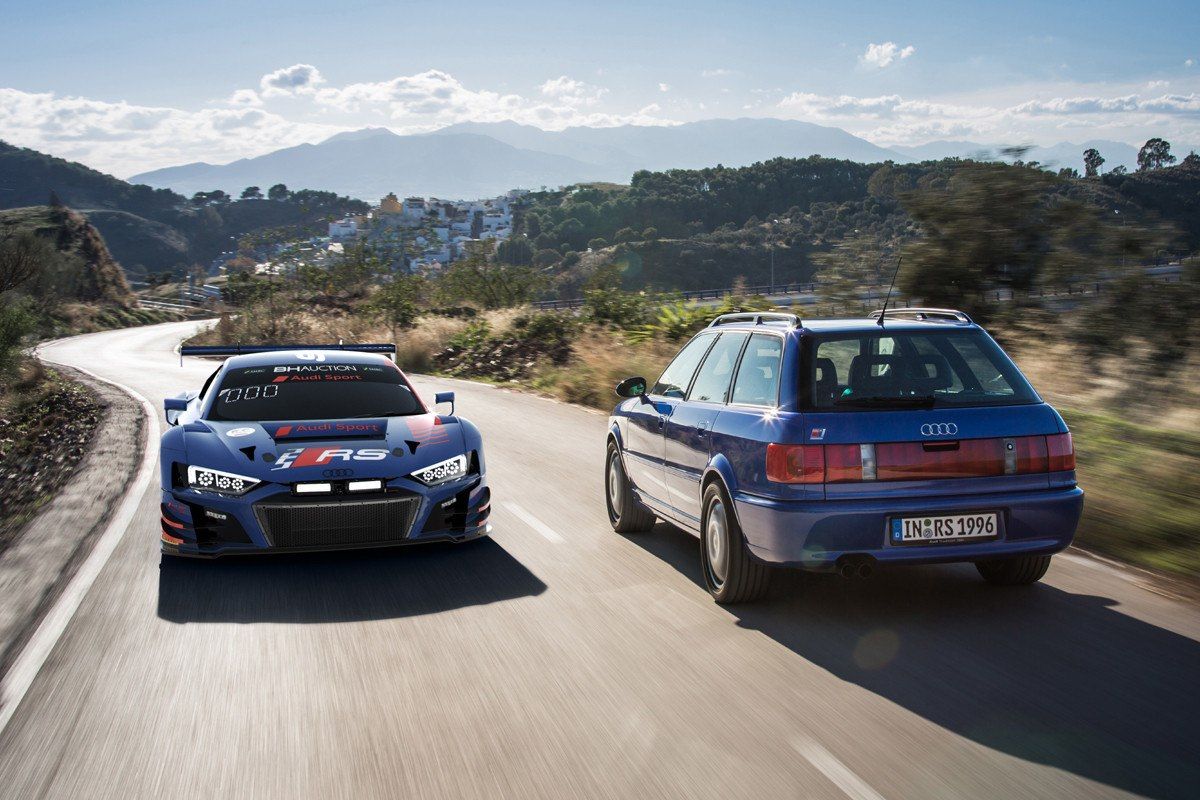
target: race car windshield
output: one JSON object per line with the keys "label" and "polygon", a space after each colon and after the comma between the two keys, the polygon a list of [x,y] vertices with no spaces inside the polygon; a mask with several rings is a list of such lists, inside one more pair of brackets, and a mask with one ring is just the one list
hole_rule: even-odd
{"label": "race car windshield", "polygon": [[424,413],[420,403],[394,367],[364,364],[308,363],[231,369],[224,375],[207,417],[215,421],[322,420],[398,416]]}

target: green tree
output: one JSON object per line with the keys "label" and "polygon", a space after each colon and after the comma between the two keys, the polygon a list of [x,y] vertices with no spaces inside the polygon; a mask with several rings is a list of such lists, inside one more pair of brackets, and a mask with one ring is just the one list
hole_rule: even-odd
{"label": "green tree", "polygon": [[890,281],[895,264],[895,256],[891,249],[876,238],[868,235],[862,235],[843,240],[828,251],[814,254],[813,259],[819,269],[817,279],[822,297],[844,312],[857,311],[869,301],[880,303]]}
{"label": "green tree", "polygon": [[267,195],[268,199],[275,201],[285,201],[289,199],[290,193],[287,186],[281,182],[270,187]]}
{"label": "green tree", "polygon": [[[21,346],[25,338],[34,332],[37,326],[37,316],[30,309],[28,298],[6,298],[0,305],[0,378],[6,378],[15,371],[21,360]],[[2,393],[8,381],[0,381],[0,393]]]}
{"label": "green tree", "polygon": [[550,248],[546,248],[538,251],[534,256],[532,262],[533,266],[541,268],[552,266],[560,262],[563,256],[556,250]]}
{"label": "green tree", "polygon": [[1040,169],[968,162],[958,167],[944,185],[906,194],[902,202],[920,228],[922,236],[906,248],[898,284],[907,295],[919,297],[931,304],[961,308],[986,316],[989,305],[982,296],[985,289],[1000,287],[1024,291],[1044,281],[1060,282],[1072,275],[1079,276],[1104,267],[1111,261],[1111,253],[1103,246],[1112,224],[1099,209],[1059,197],[1060,179]]}
{"label": "green tree", "polygon": [[587,249],[594,251],[603,249],[607,246],[607,242],[601,237],[596,237],[588,241],[587,245]]}
{"label": "green tree", "polygon": [[496,249],[497,260],[505,263],[523,266],[532,264],[534,253],[533,248],[529,240],[522,236],[512,236],[499,244]]}
{"label": "green tree", "polygon": [[1163,139],[1155,137],[1148,140],[1139,151],[1137,158],[1137,171],[1141,172],[1164,168],[1176,162],[1176,157],[1170,153],[1170,143]]}
{"label": "green tree", "polygon": [[1096,148],[1089,148],[1084,151],[1083,157],[1085,168],[1085,177],[1090,178],[1094,178],[1099,175],[1099,171],[1105,160]]}
{"label": "green tree", "polygon": [[14,232],[7,231],[0,235],[0,294],[13,290],[25,284],[37,275],[40,269],[57,255],[57,251],[49,241],[29,231]]}
{"label": "green tree", "polygon": [[418,304],[424,288],[424,280],[418,276],[396,275],[388,282],[383,284],[374,294],[368,304],[368,311],[388,325],[393,340],[395,341],[398,329],[412,327],[420,313]]}
{"label": "green tree", "polygon": [[240,198],[243,200],[260,200],[263,198],[263,194],[258,186],[247,186],[242,192]]}
{"label": "green tree", "polygon": [[503,308],[525,304],[535,297],[545,285],[545,278],[541,273],[529,267],[499,263],[490,260],[487,244],[472,247],[467,258],[454,263],[438,282],[438,295],[446,305],[473,303],[484,308]]}
{"label": "green tree", "polygon": [[524,226],[527,237],[534,240],[542,234],[542,228],[541,219],[536,213],[530,213],[524,216]]}

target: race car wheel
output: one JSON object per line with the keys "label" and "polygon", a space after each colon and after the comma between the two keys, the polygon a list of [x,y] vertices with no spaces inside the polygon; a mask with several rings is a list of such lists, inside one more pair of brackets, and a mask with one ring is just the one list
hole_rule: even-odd
{"label": "race car wheel", "polygon": [[719,481],[715,481],[706,488],[703,497],[703,525],[701,533],[702,564],[706,587],[718,603],[727,604],[746,602],[761,598],[768,592],[772,575],[771,568],[752,560],[727,494]]}
{"label": "race car wheel", "polygon": [[656,519],[634,496],[624,469],[620,453],[615,443],[609,442],[606,464],[605,484],[606,504],[610,523],[615,531],[623,533],[645,532],[652,528]]}
{"label": "race car wheel", "polygon": [[1046,573],[1051,562],[1051,555],[1027,556],[976,562],[976,566],[981,576],[988,582],[994,585],[1001,586],[1030,585],[1040,580]]}

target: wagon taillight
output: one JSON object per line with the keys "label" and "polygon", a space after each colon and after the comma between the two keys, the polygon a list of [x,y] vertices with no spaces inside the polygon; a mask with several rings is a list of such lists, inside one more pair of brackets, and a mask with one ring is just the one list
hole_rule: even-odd
{"label": "wagon taillight", "polygon": [[1070,433],[1004,438],[851,444],[807,445],[769,444],[767,450],[767,478],[773,482],[799,484],[918,480],[987,477],[1075,470],[1074,454]]}
{"label": "wagon taillight", "polygon": [[769,480],[779,483],[825,483],[825,447],[821,445],[789,445],[772,443],[767,445],[766,473]]}
{"label": "wagon taillight", "polygon": [[1076,462],[1072,436],[1069,432],[1045,437],[1048,455],[1048,470],[1052,472],[1075,470]]}

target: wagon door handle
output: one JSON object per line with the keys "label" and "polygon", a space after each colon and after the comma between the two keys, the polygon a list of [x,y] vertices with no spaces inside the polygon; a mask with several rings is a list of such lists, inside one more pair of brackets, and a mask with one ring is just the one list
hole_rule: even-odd
{"label": "wagon door handle", "polygon": [[697,422],[697,426],[698,430],[703,431],[707,431],[710,424],[710,420],[701,420]]}

